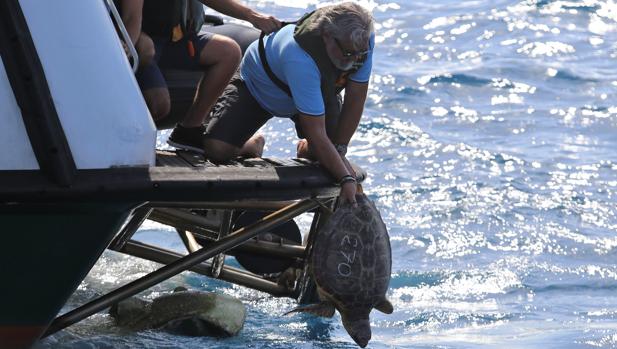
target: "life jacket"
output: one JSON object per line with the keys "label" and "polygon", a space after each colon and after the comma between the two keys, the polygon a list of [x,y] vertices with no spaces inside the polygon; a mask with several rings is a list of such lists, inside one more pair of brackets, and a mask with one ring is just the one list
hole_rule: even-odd
{"label": "life jacket", "polygon": [[[336,122],[341,110],[341,106],[339,93],[345,88],[348,82],[348,77],[359,70],[365,62],[363,61],[356,62],[350,70],[344,71],[340,70],[333,64],[328,55],[320,32],[318,29],[309,30],[309,26],[315,19],[317,14],[325,8],[322,8],[306,14],[296,22],[284,23],[289,24],[296,23],[296,27],[294,31],[294,39],[303,50],[306,51],[316,64],[321,74],[321,81],[320,86],[325,109],[326,123]],[[291,97],[291,92],[288,86],[274,75],[267,62],[262,34],[259,45],[260,57],[263,67],[270,78],[274,83]],[[329,134],[331,127],[328,127]]]}
{"label": "life jacket", "polygon": [[189,34],[198,33],[205,22],[204,12],[202,3],[196,0],[145,0],[143,8],[142,30],[149,35],[153,37],[168,37],[173,41],[177,41]]}

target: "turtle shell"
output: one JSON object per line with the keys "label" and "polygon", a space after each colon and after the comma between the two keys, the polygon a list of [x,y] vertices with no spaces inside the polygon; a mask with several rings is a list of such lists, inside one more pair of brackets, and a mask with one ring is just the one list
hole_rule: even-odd
{"label": "turtle shell", "polygon": [[354,208],[349,204],[341,205],[318,232],[313,245],[311,261],[311,269],[316,284],[334,303],[338,309],[361,309],[369,311],[385,297],[389,284],[391,272],[391,250],[389,238],[386,227],[378,211],[370,200],[364,194],[356,195],[358,207]]}

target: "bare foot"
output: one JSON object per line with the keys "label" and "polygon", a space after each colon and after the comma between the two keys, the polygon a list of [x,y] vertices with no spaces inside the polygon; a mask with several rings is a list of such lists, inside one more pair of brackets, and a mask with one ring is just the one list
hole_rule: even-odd
{"label": "bare foot", "polygon": [[246,157],[262,157],[265,144],[265,137],[260,134],[255,134],[248,140],[240,150],[239,155]]}
{"label": "bare foot", "polygon": [[297,157],[300,158],[313,159],[313,157],[311,153],[308,145],[308,141],[306,139],[302,139],[298,142],[297,147]]}

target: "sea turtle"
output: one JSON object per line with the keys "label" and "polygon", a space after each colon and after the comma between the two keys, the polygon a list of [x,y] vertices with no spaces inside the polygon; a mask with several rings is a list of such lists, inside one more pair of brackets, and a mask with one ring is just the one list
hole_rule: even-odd
{"label": "sea turtle", "polygon": [[389,285],[391,270],[391,249],[388,233],[379,213],[373,203],[363,194],[355,196],[359,207],[355,208],[348,204],[340,205],[316,236],[312,249],[310,261],[310,271],[316,284],[320,303],[298,307],[290,312],[306,312],[325,317],[333,317],[336,308],[340,313],[344,327],[353,340],[364,349],[371,337],[369,314],[373,308],[387,314],[393,313],[393,306],[385,297]]}

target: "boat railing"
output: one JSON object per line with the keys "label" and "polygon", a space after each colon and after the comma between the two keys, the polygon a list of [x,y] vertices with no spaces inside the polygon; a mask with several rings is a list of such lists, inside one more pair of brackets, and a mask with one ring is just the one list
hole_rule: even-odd
{"label": "boat railing", "polygon": [[133,44],[129,34],[115,5],[113,0],[104,0],[111,14],[111,17],[118,29],[120,37],[124,42],[128,50],[128,57],[132,64],[132,68],[134,73],[136,73],[139,65],[139,60],[137,52],[135,47]]}

